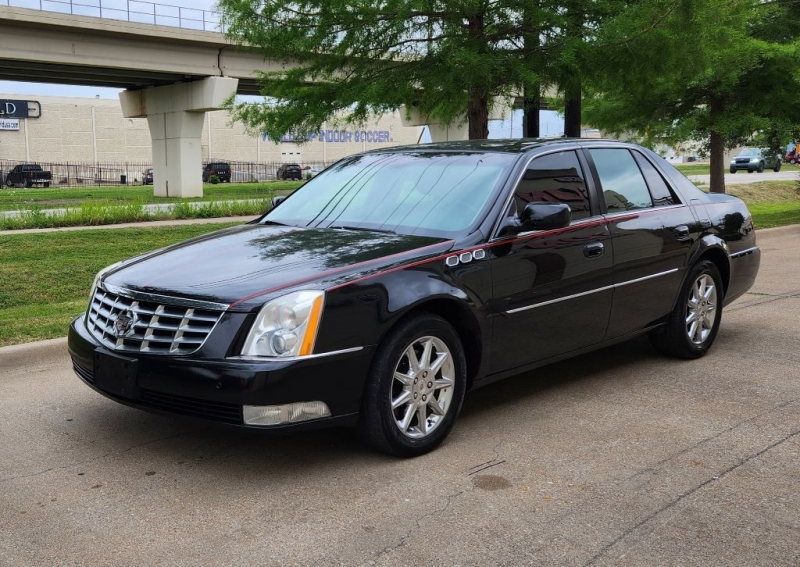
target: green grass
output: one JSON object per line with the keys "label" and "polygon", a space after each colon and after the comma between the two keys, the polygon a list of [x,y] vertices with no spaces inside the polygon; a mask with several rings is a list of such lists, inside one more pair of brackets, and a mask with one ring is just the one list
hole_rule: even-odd
{"label": "green grass", "polygon": [[131,228],[112,230],[88,230],[34,234],[4,235],[0,242],[0,346],[64,336],[70,320],[86,309],[90,288],[95,274],[104,267],[122,259],[239,223],[230,224],[190,225],[177,227]]}
{"label": "green grass", "polygon": [[757,203],[749,205],[750,209],[756,229],[770,228],[775,227],[793,224],[800,224],[800,202],[796,203]]}
{"label": "green grass", "polygon": [[708,163],[692,163],[690,164],[675,164],[676,169],[677,169],[686,175],[695,175],[710,174],[710,168]]}
{"label": "green grass", "polygon": [[186,201],[171,204],[168,211],[147,211],[142,203],[131,203],[120,205],[111,205],[89,201],[78,206],[56,211],[47,212],[37,207],[26,210],[19,216],[3,216],[0,212],[0,230],[14,230],[34,228],[47,228],[77,226],[91,226],[173,219],[212,218],[259,215],[269,210],[271,206],[271,200],[267,198],[238,201],[203,201],[194,206]]}
{"label": "green grass", "polygon": [[[162,203],[176,203],[188,200],[174,197],[154,197],[152,186],[110,186],[106,187],[62,188],[0,188],[0,211],[19,210],[34,208],[51,208],[78,207],[88,201],[99,204],[114,205]],[[289,193],[303,183],[292,181],[276,181],[260,183],[205,185],[203,197],[190,199],[188,201],[252,200],[268,198],[275,194]]]}

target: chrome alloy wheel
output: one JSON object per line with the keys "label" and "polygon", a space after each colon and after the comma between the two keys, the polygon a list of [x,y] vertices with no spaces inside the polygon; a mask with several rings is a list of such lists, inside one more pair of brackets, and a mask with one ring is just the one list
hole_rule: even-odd
{"label": "chrome alloy wheel", "polygon": [[706,273],[699,276],[692,287],[687,304],[686,325],[686,332],[690,341],[696,345],[702,345],[712,332],[716,318],[717,302],[717,290],[713,278]]}
{"label": "chrome alloy wheel", "polygon": [[440,425],[449,411],[453,394],[455,375],[455,368],[452,355],[446,344],[437,337],[425,336],[416,339],[406,348],[395,367],[391,389],[391,407],[395,423],[401,433],[410,438],[419,439],[428,436]]}

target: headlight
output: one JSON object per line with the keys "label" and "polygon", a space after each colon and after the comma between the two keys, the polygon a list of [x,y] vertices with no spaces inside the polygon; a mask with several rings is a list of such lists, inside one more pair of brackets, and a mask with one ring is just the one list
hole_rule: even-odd
{"label": "headlight", "polygon": [[248,335],[241,354],[248,356],[264,356],[279,357],[302,356],[312,354],[320,321],[324,300],[324,291],[298,291],[270,301],[262,307]]}
{"label": "headlight", "polygon": [[751,163],[758,162],[759,160],[759,158],[755,157],[753,158],[751,158],[750,161]]}

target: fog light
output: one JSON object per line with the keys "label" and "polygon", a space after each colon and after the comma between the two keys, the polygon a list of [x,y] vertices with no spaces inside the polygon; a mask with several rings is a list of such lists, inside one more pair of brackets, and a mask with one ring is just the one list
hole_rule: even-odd
{"label": "fog light", "polygon": [[324,402],[315,401],[311,402],[301,402],[276,406],[243,406],[243,414],[245,425],[269,426],[306,421],[330,416],[331,412]]}

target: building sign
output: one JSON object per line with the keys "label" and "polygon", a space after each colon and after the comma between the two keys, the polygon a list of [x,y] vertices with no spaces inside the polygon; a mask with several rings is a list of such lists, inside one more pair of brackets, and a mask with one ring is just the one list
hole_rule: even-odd
{"label": "building sign", "polygon": [[[393,141],[390,135],[390,131],[368,130],[357,130],[353,131],[345,130],[323,130],[316,133],[312,133],[307,137],[296,136],[292,134],[284,135],[278,142],[293,143],[307,143],[316,141],[330,143],[360,143],[364,142],[369,143],[388,143]],[[264,133],[261,140],[266,141],[271,139]]]}
{"label": "building sign", "polygon": [[0,119],[18,118],[39,118],[41,115],[41,104],[37,101],[14,100],[4,99],[0,99]]}
{"label": "building sign", "polygon": [[16,118],[9,119],[0,117],[0,130],[4,130],[17,131],[20,129],[20,119]]}

